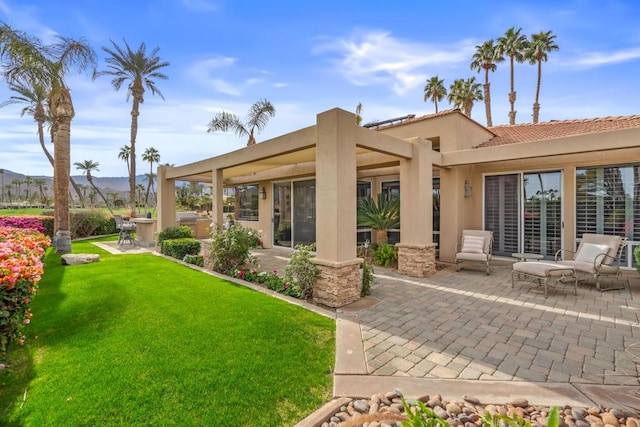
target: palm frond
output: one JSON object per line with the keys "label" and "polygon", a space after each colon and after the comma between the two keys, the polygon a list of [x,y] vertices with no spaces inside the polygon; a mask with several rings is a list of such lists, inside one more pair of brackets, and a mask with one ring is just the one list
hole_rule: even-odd
{"label": "palm frond", "polygon": [[218,131],[225,132],[233,132],[239,136],[248,136],[249,132],[239,118],[239,117],[232,113],[224,111],[217,113],[208,125],[207,132],[214,132]]}

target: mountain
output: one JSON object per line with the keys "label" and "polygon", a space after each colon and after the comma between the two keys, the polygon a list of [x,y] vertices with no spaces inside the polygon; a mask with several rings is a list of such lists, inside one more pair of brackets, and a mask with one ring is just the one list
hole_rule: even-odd
{"label": "mountain", "polygon": [[[94,183],[99,188],[104,191],[116,191],[120,193],[128,193],[129,189],[129,182],[128,177],[101,177],[92,175]],[[44,178],[47,186],[51,189],[53,185],[53,178],[48,176],[30,175],[23,174],[6,169],[4,169],[4,174],[0,175],[0,180],[3,181],[5,186],[10,184],[15,180],[25,181],[26,176],[29,176],[32,180]],[[84,175],[71,175],[76,183],[82,185],[90,185]],[[136,183],[141,183],[146,187],[147,183],[145,175],[138,175],[136,179]],[[32,187],[36,187],[32,183]],[[24,183],[22,187],[24,189]]]}

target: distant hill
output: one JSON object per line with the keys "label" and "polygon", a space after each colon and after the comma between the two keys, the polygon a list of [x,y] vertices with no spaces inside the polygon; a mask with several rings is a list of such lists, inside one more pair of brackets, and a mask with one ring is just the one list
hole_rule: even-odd
{"label": "distant hill", "polygon": [[[102,190],[107,191],[115,191],[124,193],[129,191],[129,184],[128,177],[101,177],[93,175],[94,184]],[[24,181],[27,176],[31,177],[33,180],[42,178],[46,180],[46,184],[51,190],[52,186],[53,178],[49,176],[32,175],[26,175],[6,169],[4,169],[4,174],[0,176],[0,180],[3,180],[5,186],[9,184],[14,180],[19,180]],[[74,180],[77,184],[90,185],[84,175],[72,175]],[[145,188],[147,182],[144,175],[138,175],[136,179],[136,183],[141,183],[145,185]]]}

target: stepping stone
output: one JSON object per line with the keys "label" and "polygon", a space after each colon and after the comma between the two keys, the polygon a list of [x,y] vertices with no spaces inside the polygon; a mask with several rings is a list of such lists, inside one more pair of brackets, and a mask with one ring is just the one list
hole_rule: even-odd
{"label": "stepping stone", "polygon": [[86,264],[100,261],[100,258],[98,254],[66,254],[61,257],[61,265],[71,265]]}

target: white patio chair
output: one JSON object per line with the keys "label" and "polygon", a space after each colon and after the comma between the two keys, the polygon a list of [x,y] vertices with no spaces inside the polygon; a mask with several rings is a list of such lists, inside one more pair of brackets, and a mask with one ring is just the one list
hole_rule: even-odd
{"label": "white patio chair", "polygon": [[490,275],[490,262],[492,255],[493,232],[482,230],[463,230],[462,237],[455,256],[456,272],[462,268],[460,264],[463,262],[481,262],[486,264],[486,274]]}

